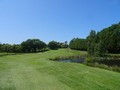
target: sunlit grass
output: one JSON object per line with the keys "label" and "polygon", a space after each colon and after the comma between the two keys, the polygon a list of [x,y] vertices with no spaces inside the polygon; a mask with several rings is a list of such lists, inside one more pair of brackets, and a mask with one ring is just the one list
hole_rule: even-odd
{"label": "sunlit grass", "polygon": [[79,55],[88,54],[85,52],[67,49],[60,49],[58,50],[51,50],[46,52],[38,53],[25,54],[13,55],[8,55],[0,57],[0,90],[119,90],[120,86],[120,73],[110,71],[102,69],[85,66],[86,65],[75,63],[69,63],[50,61],[49,58],[53,58],[59,56],[65,56],[76,55],[81,54]]}

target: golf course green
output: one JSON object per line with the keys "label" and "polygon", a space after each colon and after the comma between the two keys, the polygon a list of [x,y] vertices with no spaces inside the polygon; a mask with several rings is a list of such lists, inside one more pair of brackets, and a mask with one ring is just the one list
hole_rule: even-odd
{"label": "golf course green", "polygon": [[53,58],[59,56],[65,56],[82,54],[86,54],[86,52],[80,51],[71,50],[67,49],[61,49],[57,50],[52,50],[44,52],[36,53],[25,54],[9,55],[5,55],[0,56],[0,90],[120,90],[120,73],[115,72],[107,70],[91,67],[87,66],[83,64],[75,63],[69,63],[53,61],[50,61],[49,58]]}

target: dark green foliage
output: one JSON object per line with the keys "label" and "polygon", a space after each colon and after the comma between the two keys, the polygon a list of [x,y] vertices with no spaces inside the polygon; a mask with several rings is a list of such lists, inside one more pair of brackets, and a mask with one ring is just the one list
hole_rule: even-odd
{"label": "dark green foliage", "polygon": [[1,51],[2,44],[0,42],[0,53]]}
{"label": "dark green foliage", "polygon": [[41,41],[38,39],[29,39],[21,43],[22,49],[22,51],[27,53],[28,51],[28,53],[33,52],[38,52],[40,50],[44,48],[46,48],[46,44],[42,41]]}
{"label": "dark green foliage", "polygon": [[91,63],[92,61],[92,57],[86,57],[85,59],[86,63]]}
{"label": "dark green foliage", "polygon": [[59,48],[58,42],[54,41],[50,41],[52,42],[49,42],[48,46],[49,48],[54,50]]}
{"label": "dark green foliage", "polygon": [[40,51],[42,50],[43,52],[47,46],[44,42],[39,40],[40,39],[29,39],[25,41],[20,44],[12,44],[14,45],[10,44],[0,44],[0,52],[14,53],[30,53],[33,52],[31,53]]}
{"label": "dark green foliage", "polygon": [[100,41],[97,45],[96,43],[95,50],[95,56],[105,56],[106,50],[104,42]]}
{"label": "dark green foliage", "polygon": [[5,52],[10,53],[12,52],[12,45],[10,44],[2,44],[1,47],[1,52]]}
{"label": "dark green foliage", "polygon": [[87,49],[87,44],[85,39],[83,39],[75,38],[71,40],[69,46],[69,48],[77,50],[81,50],[86,51]]}
{"label": "dark green foliage", "polygon": [[91,31],[87,38],[85,39],[83,39],[75,38],[70,41],[69,48],[77,50],[87,50],[89,54],[95,56],[93,55],[98,56],[104,56],[108,53],[120,53],[120,23],[116,24],[115,24],[107,28],[106,28],[99,32],[94,31],[96,30],[91,30]]}
{"label": "dark green foliage", "polygon": [[1,44],[0,42],[0,52],[15,53],[32,53],[39,52],[48,51],[50,47],[50,49],[53,49],[64,48],[68,48],[68,45],[66,40],[64,43],[62,43],[54,41],[49,42],[48,47],[47,47],[46,43],[45,43],[42,41],[38,39],[26,39],[28,40],[24,41],[20,44],[12,44],[14,45],[10,44]]}
{"label": "dark green foliage", "polygon": [[92,57],[92,62],[90,63],[95,63],[104,64],[110,66],[120,66],[120,58],[118,57],[94,57],[93,59]]}
{"label": "dark green foliage", "polygon": [[67,41],[63,42],[65,43],[57,42],[58,43],[58,47],[61,48],[68,48],[68,46]]}
{"label": "dark green foliage", "polygon": [[107,28],[103,29],[100,33],[100,40],[104,42],[105,46],[105,47],[109,53],[120,53],[120,22],[119,24],[115,24]]}
{"label": "dark green foliage", "polygon": [[92,63],[86,63],[86,65],[93,67],[95,67],[105,69],[117,72],[120,72],[120,67],[116,66],[112,66],[110,67],[104,64]]}
{"label": "dark green foliage", "polygon": [[86,63],[85,64],[89,66],[102,68],[105,69],[115,71],[120,72],[120,58],[118,57],[87,57],[86,59]]}
{"label": "dark green foliage", "polygon": [[90,34],[87,38],[87,46],[88,52],[90,55],[103,56],[107,53],[120,53],[120,22],[119,24],[115,24],[109,27],[104,29],[101,31],[97,33],[95,31],[91,30]]}
{"label": "dark green foliage", "polygon": [[0,52],[15,53],[21,53],[21,45],[13,44],[15,45],[7,44],[1,44],[0,48]]}
{"label": "dark green foliage", "polygon": [[49,48],[54,50],[60,48],[68,48],[68,45],[66,40],[64,43],[63,43],[55,41],[50,41],[48,44],[48,46]]}
{"label": "dark green foliage", "polygon": [[22,48],[21,45],[14,44],[13,46],[12,44],[12,52],[15,53],[21,53],[22,52]]}
{"label": "dark green foliage", "polygon": [[93,30],[91,30],[90,34],[87,38],[87,50],[90,55],[94,55],[96,42],[97,42],[97,38],[96,40],[97,35],[95,31]]}
{"label": "dark green foliage", "polygon": [[106,46],[104,42],[105,41],[100,40],[100,32],[97,33],[93,30],[91,30],[90,34],[87,38],[87,50],[90,55],[100,56],[104,56],[106,52]]}

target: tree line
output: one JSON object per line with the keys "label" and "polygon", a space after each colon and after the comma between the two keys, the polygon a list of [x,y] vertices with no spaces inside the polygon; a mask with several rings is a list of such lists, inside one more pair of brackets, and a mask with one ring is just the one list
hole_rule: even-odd
{"label": "tree line", "polygon": [[51,41],[47,44],[44,42],[38,39],[29,39],[25,41],[24,41],[20,44],[0,44],[0,52],[15,53],[34,53],[48,50],[49,49],[54,49],[63,48],[67,48],[68,46],[67,41],[63,43],[55,41]]}
{"label": "tree line", "polygon": [[[84,39],[78,38],[74,38],[70,41],[69,46],[69,48],[77,50],[89,51],[88,52],[90,55],[103,56],[107,54],[108,53],[120,53],[120,23],[117,24],[113,24],[112,26],[105,28],[99,32],[94,31],[96,30],[91,30],[90,34]],[[67,41],[66,41],[63,43],[55,41],[51,41],[47,44],[44,42],[38,39],[29,39],[25,41],[24,41],[20,44],[0,44],[0,52],[15,53],[33,53],[37,52],[44,51],[47,49],[55,49],[53,50],[60,48],[67,48],[68,46]]]}
{"label": "tree line", "polygon": [[104,56],[108,53],[120,53],[120,23],[116,24],[114,24],[109,27],[105,28],[99,32],[94,31],[96,30],[91,30],[90,34],[86,37],[86,39],[75,38],[70,41],[69,47],[72,49],[80,50],[84,50],[89,51],[87,52],[91,55],[100,56]]}
{"label": "tree line", "polygon": [[73,49],[78,50],[86,51],[87,50],[87,46],[86,42],[87,44],[86,39],[74,38],[70,41],[69,46],[69,48]]}

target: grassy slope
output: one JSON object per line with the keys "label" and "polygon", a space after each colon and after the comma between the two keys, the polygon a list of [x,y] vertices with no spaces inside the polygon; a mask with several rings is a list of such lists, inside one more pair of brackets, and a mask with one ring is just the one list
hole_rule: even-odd
{"label": "grassy slope", "polygon": [[81,64],[72,63],[68,63],[58,62],[48,60],[48,58],[62,55],[63,56],[79,54],[85,54],[85,52],[81,52],[68,50],[65,50],[61,49],[63,50],[52,51],[48,51],[48,52],[32,54],[16,55],[6,56],[0,57],[0,90],[119,90],[120,88],[120,73],[114,72],[96,68],[89,67]]}

